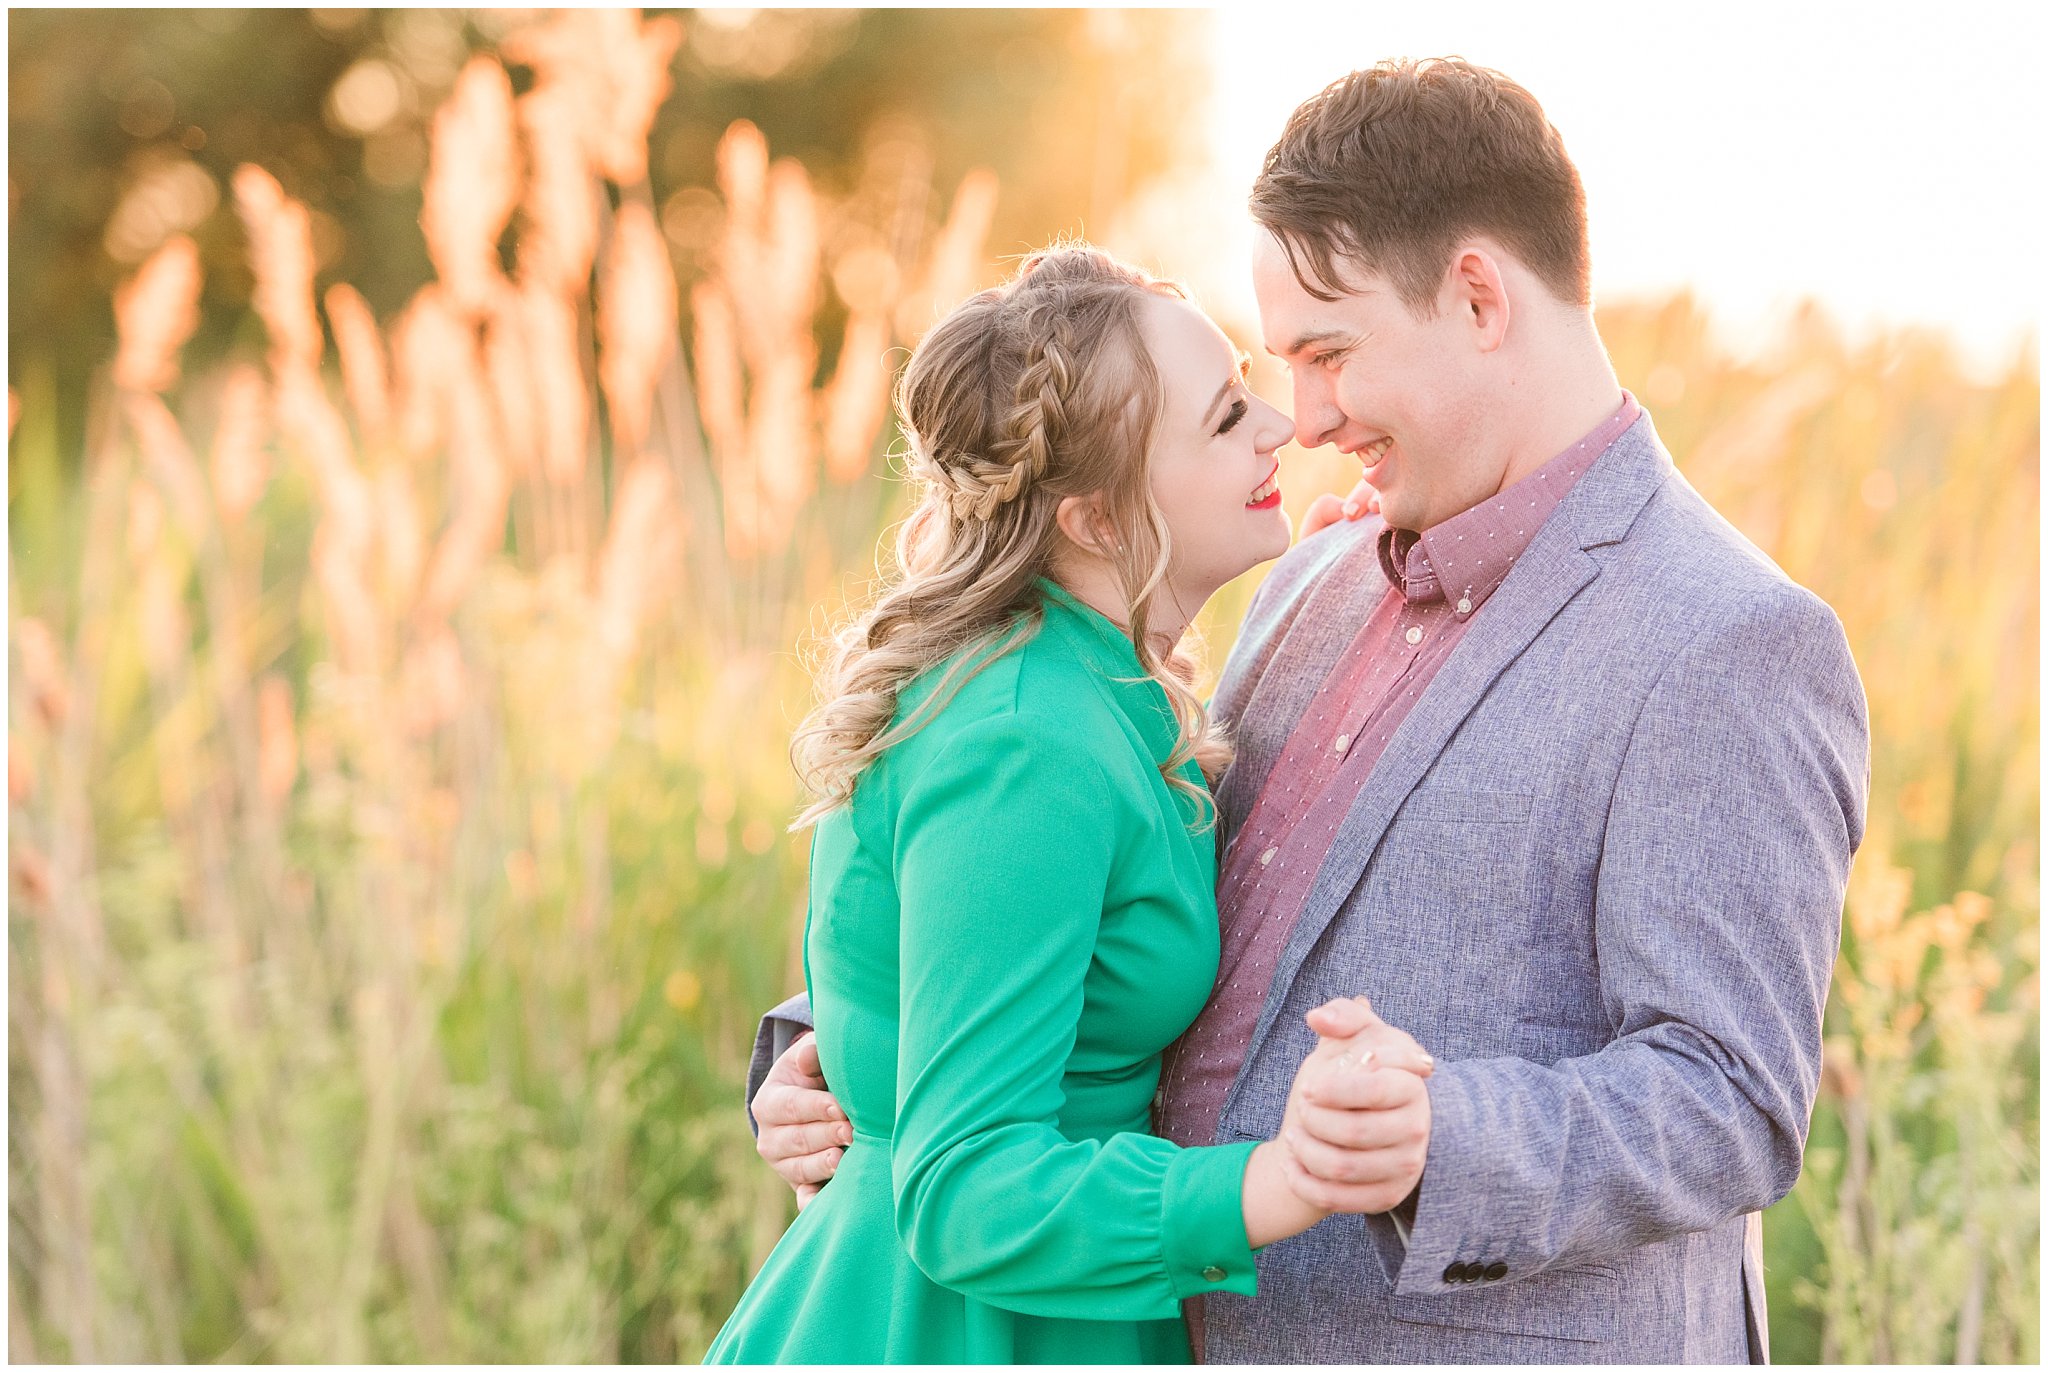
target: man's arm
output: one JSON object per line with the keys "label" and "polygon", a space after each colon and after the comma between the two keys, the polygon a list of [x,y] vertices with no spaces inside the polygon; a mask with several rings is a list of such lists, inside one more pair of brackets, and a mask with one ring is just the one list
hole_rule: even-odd
{"label": "man's arm", "polygon": [[1789,587],[1764,593],[1683,650],[1662,674],[1633,729],[1610,808],[1593,915],[1602,992],[1618,1038],[1597,1053],[1547,1066],[1511,1057],[1442,1063],[1430,1083],[1430,1136],[1407,1247],[1395,1285],[1402,1294],[1439,1292],[1453,1262],[1499,1268],[1498,1282],[1609,1256],[1767,1207],[1797,1180],[1819,1075],[1822,1012],[1838,945],[1849,860],[1863,837],[1869,740],[1864,696],[1837,619],[1818,599]]}

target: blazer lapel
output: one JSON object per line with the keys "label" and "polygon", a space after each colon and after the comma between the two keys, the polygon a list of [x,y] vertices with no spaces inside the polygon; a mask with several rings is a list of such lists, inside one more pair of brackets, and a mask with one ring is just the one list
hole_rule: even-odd
{"label": "blazer lapel", "polygon": [[[1675,472],[1645,414],[1590,470],[1542,529],[1485,606],[1394,735],[1341,826],[1275,969],[1273,980],[1244,1061],[1254,1062],[1307,956],[1357,886],[1399,808],[1499,676],[1575,596],[1599,575],[1600,563],[1587,550],[1620,541],[1655,489]],[[1247,1078],[1242,1069],[1223,1110],[1226,1118]]]}

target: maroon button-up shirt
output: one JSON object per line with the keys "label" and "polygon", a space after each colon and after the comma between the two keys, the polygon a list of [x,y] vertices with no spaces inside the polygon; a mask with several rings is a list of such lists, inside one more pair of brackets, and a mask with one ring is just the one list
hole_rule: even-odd
{"label": "maroon button-up shirt", "polygon": [[1590,433],[1494,498],[1422,532],[1383,529],[1376,550],[1390,587],[1314,697],[1225,853],[1217,892],[1223,938],[1218,978],[1205,1009],[1165,1055],[1156,1124],[1163,1135],[1186,1147],[1212,1143],[1224,1103],[1258,1021],[1276,965],[1336,835],[1389,741],[1480,610],[1572,486],[1641,413],[1635,400],[1625,392],[1621,408]]}

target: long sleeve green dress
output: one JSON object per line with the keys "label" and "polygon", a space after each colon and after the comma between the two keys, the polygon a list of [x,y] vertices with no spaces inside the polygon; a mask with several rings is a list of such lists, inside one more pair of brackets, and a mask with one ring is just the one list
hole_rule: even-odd
{"label": "long sleeve green dress", "polygon": [[[1210,1291],[1254,1292],[1256,1276],[1240,1205],[1250,1143],[1184,1150],[1148,1132],[1162,1049],[1194,1019],[1212,986],[1219,955],[1213,834],[1190,829],[1196,810],[1159,775],[1176,733],[1163,690],[1143,675],[1131,643],[1113,623],[1046,580],[1041,630],[975,675],[922,729],[863,773],[850,803],[815,828],[805,958],[822,1068],[855,1130],[836,1175],[787,1230],[709,1350],[707,1363],[1189,1362],[1181,1301]],[[912,710],[937,674],[928,674],[900,703]]]}

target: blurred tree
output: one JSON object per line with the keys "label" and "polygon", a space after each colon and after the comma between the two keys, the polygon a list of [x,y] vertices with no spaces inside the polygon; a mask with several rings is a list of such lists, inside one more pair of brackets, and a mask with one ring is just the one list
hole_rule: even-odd
{"label": "blurred tree", "polygon": [[[80,451],[84,391],[114,342],[108,302],[114,284],[174,231],[197,238],[205,270],[204,327],[187,354],[195,371],[232,349],[248,322],[249,280],[240,228],[223,201],[234,167],[255,161],[313,208],[322,279],[353,282],[381,316],[396,310],[431,273],[417,225],[428,122],[469,54],[540,18],[538,10],[18,10],[9,12],[10,385],[35,374],[69,452]],[[881,222],[898,238],[926,233],[944,206],[924,199],[977,165],[994,169],[1003,187],[991,244],[997,253],[1021,252],[1057,233],[1098,229],[1134,188],[1199,150],[1185,133],[1205,98],[1201,16],[1169,10],[766,10],[680,11],[686,29],[672,92],[655,122],[650,180],[678,271],[688,285],[718,232],[711,154],[733,119],[752,119],[776,154],[800,157],[828,202],[859,210],[828,219],[835,232],[862,232]],[[514,65],[514,84],[524,90],[532,74]]]}

